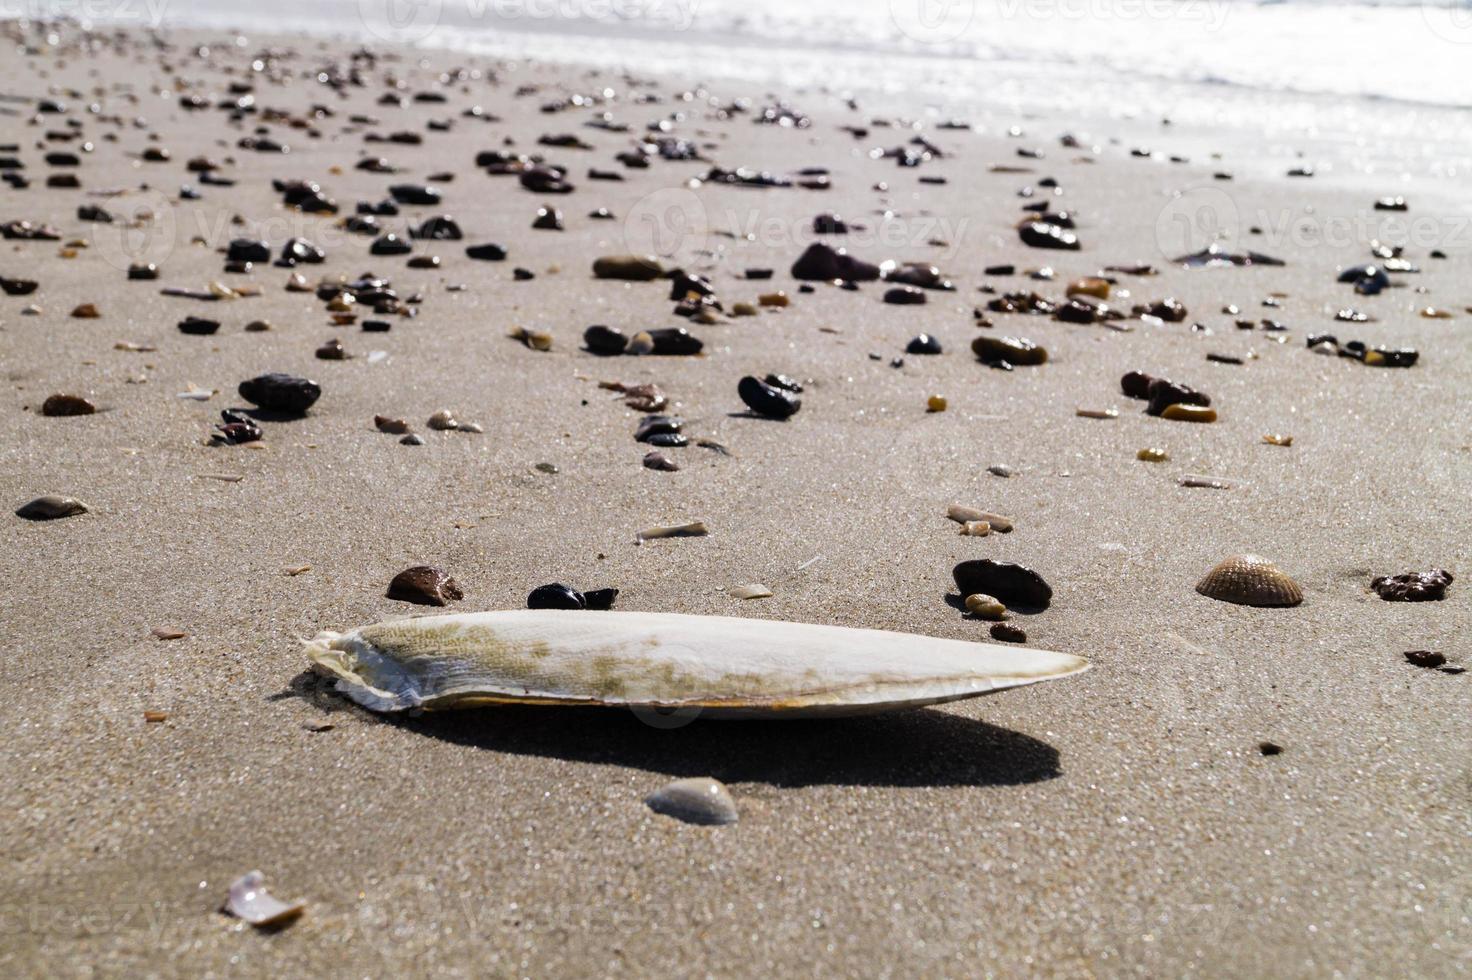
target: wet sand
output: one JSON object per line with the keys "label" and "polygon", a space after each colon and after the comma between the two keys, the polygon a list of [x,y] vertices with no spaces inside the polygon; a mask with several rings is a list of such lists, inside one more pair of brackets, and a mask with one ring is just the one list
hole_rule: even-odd
{"label": "wet sand", "polygon": [[[1317,179],[1212,182],[1252,145],[1184,165],[1131,157],[1101,119],[1088,165],[1045,119],[1018,120],[1028,136],[924,129],[948,156],[909,170],[864,154],[912,135],[897,126],[858,140],[837,128],[903,112],[812,92],[783,93],[814,120],[804,131],[695,117],[676,125],[723,167],[831,167],[833,190],[697,188],[714,232],[770,223],[755,243],[714,234],[680,242],[678,262],[710,275],[726,307],[780,287],[791,307],[708,327],[671,317],[667,285],[594,281],[591,260],[647,243],[637,222],[710,162],[614,163],[633,136],[585,128],[590,110],[538,111],[552,97],[627,85],[619,75],[528,64],[447,88],[447,105],[376,106],[385,72],[424,92],[447,67],[497,67],[446,53],[379,65],[344,99],[304,78],[256,88],[262,107],[333,106],[316,139],[272,123],[290,155],[246,153],[234,144],[261,120],[182,110],[142,40],[116,52],[8,57],[0,90],[38,99],[74,87],[66,116],[0,116],[33,186],[4,193],[1,220],[45,221],[93,246],[63,260],[58,242],[3,242],[0,275],[41,281],[35,296],[0,298],[8,438],[0,442],[0,486],[11,509],[44,492],[80,497],[92,512],[49,524],[7,518],[0,763],[10,804],[0,816],[0,966],[12,974],[635,974],[1454,975],[1471,967],[1472,679],[1409,666],[1401,651],[1433,648],[1468,664],[1472,605],[1462,579],[1441,603],[1387,604],[1368,591],[1372,576],[1439,566],[1470,575],[1472,439],[1461,400],[1472,387],[1472,307],[1465,201],[1413,196],[1411,215],[1447,219],[1444,262],[1408,248],[1421,273],[1373,298],[1334,282],[1339,267],[1370,261],[1366,236],[1334,245],[1261,236],[1231,242],[1284,258],[1284,268],[1171,268],[1155,233],[1172,191],[1219,189],[1239,211],[1383,229],[1365,191]],[[847,722],[701,723],[665,732],[622,712],[514,709],[388,722],[351,707],[306,673],[299,638],[419,611],[383,596],[392,575],[415,563],[443,565],[467,592],[459,610],[517,608],[543,582],[621,589],[617,608],[778,618],[984,640],[986,629],[946,604],[955,562],[983,556],[1028,563],[1054,586],[1053,607],[1018,619],[1036,647],[1090,657],[1088,675],[954,706]],[[994,332],[1032,337],[1051,351],[1046,366],[994,372],[968,352],[982,284],[1060,297],[1070,279],[1141,260],[1161,274],[1119,277],[1124,308],[1174,295],[1192,312],[1186,323],[1115,330],[993,313]],[[881,304],[882,285],[801,295],[788,272],[820,210],[875,225],[882,200],[903,214],[898,242],[853,247],[862,258],[935,262],[958,286],[917,308]],[[441,170],[456,172],[439,208],[408,208],[386,228],[452,213],[469,240],[416,246],[445,260],[440,271],[412,271],[320,218],[283,210],[272,178],[314,178],[345,208]],[[218,247],[254,231],[276,245],[298,233],[329,249],[307,279],[374,271],[425,300],[386,335],[332,327],[317,298],[283,291],[287,269],[224,276]],[[200,153],[238,182],[168,210],[180,241],[159,254],[159,282],[125,282],[113,229],[77,221],[79,203],[125,210],[145,181],[170,203]],[[313,377],[325,392],[306,419],[265,425],[264,449],[209,447],[208,432],[242,380],[272,369]],[[632,412],[596,381],[658,382],[694,432],[731,450],[673,449],[680,473],[644,470]],[[1304,587],[1302,607],[1259,610],[1210,601],[1192,587],[1216,561],[1243,550],[1270,556]],[[1081,252],[1038,252],[1017,242],[1018,189],[1053,175],[1080,216]],[[648,811],[641,798],[672,777],[721,778],[742,810],[733,827],[693,828]],[[684,325],[707,342],[705,358],[593,358],[579,340],[593,322],[625,329]],[[1203,427],[1151,418],[1118,390],[1129,369],[1169,376],[1210,393],[1222,420]],[[230,880],[255,867],[279,897],[307,899],[305,918],[267,935],[217,913]],[[544,198],[473,166],[505,138],[570,168],[575,194]],[[806,380],[803,410],[786,424],[741,416],[736,380],[772,370]],[[46,189],[41,136],[80,118],[97,148],[78,169],[83,190]],[[1386,370],[1307,352],[1305,337],[1322,333],[1422,351],[1414,369]],[[162,57],[216,100],[256,43],[206,65],[185,55],[183,34]],[[1012,516],[1013,534],[959,538],[944,512],[955,501]],[[260,297],[209,304],[159,294],[212,281],[259,284]],[[431,117],[456,120],[421,146],[363,145],[363,131],[420,130]],[[52,392],[83,394],[104,410],[82,418],[44,418],[34,409]],[[638,133],[688,82],[651,81],[665,104],[606,106]],[[632,544],[641,527],[699,519],[709,537]],[[1234,328],[1225,303],[1289,325],[1286,342]],[[408,419],[428,444],[409,448],[372,428],[375,413]],[[921,331],[940,338],[946,353],[888,364]],[[423,421],[444,407],[485,433],[430,432]],[[1053,282],[982,274],[999,263],[1056,269]],[[538,135],[569,131],[596,145],[592,151],[534,147]],[[223,321],[215,337],[182,336],[174,325],[190,313]],[[506,263],[469,262],[463,246],[496,241],[512,252]],[[546,354],[505,337],[518,324],[554,335]],[[406,168],[394,177],[352,170],[364,150]],[[94,97],[145,126],[110,126],[84,110]],[[566,232],[529,229],[541,203],[563,208]],[[724,589],[754,580],[773,598],[738,603]],[[337,363],[312,356],[332,336],[357,356]],[[1231,480],[1227,491],[1180,487],[1187,473]],[[298,40],[297,75],[330,56]],[[153,132],[173,161],[137,163]],[[625,183],[588,182],[587,167],[625,171]],[[1344,305],[1374,314],[1376,323],[1334,323]],[[221,392],[204,403],[176,398],[190,383]],[[1244,366],[1207,363],[1206,353],[1251,353]],[[1078,407],[1120,409],[1112,421],[1076,417]],[[1144,446],[1168,449],[1169,463],[1136,461]],[[1447,322],[1414,315],[1427,304],[1457,312]],[[739,278],[761,265],[778,270],[769,284]],[[1267,432],[1292,434],[1291,449],[1261,444]],[[722,100],[764,92],[710,85]],[[458,118],[472,103],[503,120]],[[101,319],[68,318],[85,301]]]}

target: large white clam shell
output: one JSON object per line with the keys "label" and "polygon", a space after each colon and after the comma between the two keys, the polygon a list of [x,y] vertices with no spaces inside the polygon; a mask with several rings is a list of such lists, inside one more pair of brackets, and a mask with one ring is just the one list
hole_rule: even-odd
{"label": "large white clam shell", "polygon": [[336,680],[337,690],[369,709],[382,712],[518,703],[700,709],[713,717],[853,715],[952,701],[1077,674],[1089,666],[1079,657],[1030,649],[872,630],[749,619],[657,613],[521,610],[414,618],[377,624],[344,633],[324,632],[304,645],[315,670]]}

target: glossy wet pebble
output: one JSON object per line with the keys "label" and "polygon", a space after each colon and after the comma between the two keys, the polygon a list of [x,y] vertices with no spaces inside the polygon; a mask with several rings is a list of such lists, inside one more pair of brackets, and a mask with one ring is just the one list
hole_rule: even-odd
{"label": "glossy wet pebble", "polygon": [[595,325],[587,328],[583,336],[585,346],[592,353],[604,356],[622,355],[628,346],[629,338],[617,329],[602,325]]}
{"label": "glossy wet pebble", "polygon": [[983,362],[991,366],[1032,366],[1044,364],[1048,358],[1047,349],[1026,338],[1002,336],[981,335],[974,339],[971,346],[974,354]]}
{"label": "glossy wet pebble", "polygon": [[60,519],[85,513],[89,510],[82,502],[71,497],[56,495],[46,495],[31,500],[16,510],[15,514],[24,519],[36,521],[46,521]]}
{"label": "glossy wet pebble", "polygon": [[942,344],[933,336],[926,334],[919,334],[908,342],[905,352],[912,355],[940,355],[943,351]]}
{"label": "glossy wet pebble", "polygon": [[764,382],[752,376],[747,376],[742,378],[738,384],[738,396],[756,414],[771,418],[786,419],[797,413],[801,406],[801,401],[797,396],[790,392]]}
{"label": "glossy wet pebble", "polygon": [[387,590],[387,597],[395,600],[433,606],[446,606],[450,601],[463,599],[464,595],[457,583],[444,570],[431,566],[415,566],[404,570],[394,577]]}
{"label": "glossy wet pebble", "polygon": [[651,281],[665,276],[665,271],[661,263],[652,256],[628,255],[601,256],[593,264],[593,272],[596,278],[603,279],[631,281]]}
{"label": "glossy wet pebble", "polygon": [[537,587],[529,594],[526,605],[530,609],[548,609],[583,610],[587,608],[583,597],[575,590],[561,583],[554,583]]}
{"label": "glossy wet pebble", "polygon": [[1012,643],[1026,643],[1028,638],[1027,634],[1023,628],[1010,623],[998,622],[992,625],[989,631],[991,636],[998,641]]}
{"label": "glossy wet pebble", "polygon": [[269,373],[241,382],[238,388],[239,394],[248,401],[265,410],[295,416],[303,415],[321,396],[321,387],[311,380],[283,373]]}
{"label": "glossy wet pebble", "polygon": [[677,780],[667,784],[645,798],[646,805],[653,811],[687,823],[703,825],[728,825],[738,821],[738,811],[734,800],[725,785],[710,777],[697,777]]}
{"label": "glossy wet pebble", "polygon": [[1037,572],[1021,564],[984,559],[960,562],[953,568],[953,578],[962,596],[981,594],[993,596],[1011,607],[1038,609],[1049,607],[1053,593],[1051,587]]}
{"label": "glossy wet pebble", "polygon": [[966,596],[964,604],[968,612],[982,619],[997,621],[1007,618],[1007,610],[1005,605],[992,596],[978,593]]}

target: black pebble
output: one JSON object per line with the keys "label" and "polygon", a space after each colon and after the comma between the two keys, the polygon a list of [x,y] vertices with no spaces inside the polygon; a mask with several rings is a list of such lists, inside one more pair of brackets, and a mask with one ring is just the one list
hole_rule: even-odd
{"label": "black pebble", "polygon": [[994,596],[1009,606],[1038,609],[1047,608],[1052,600],[1052,589],[1038,573],[1020,564],[984,559],[961,562],[953,570],[953,578],[963,597],[980,593]]}
{"label": "black pebble", "polygon": [[752,376],[747,376],[742,378],[738,385],[738,394],[741,399],[754,413],[771,418],[786,419],[795,414],[801,408],[801,401],[794,394],[764,382]]}
{"label": "black pebble", "polygon": [[527,597],[527,609],[551,609],[582,610],[587,607],[583,596],[569,587],[560,583],[553,583],[535,588]]}

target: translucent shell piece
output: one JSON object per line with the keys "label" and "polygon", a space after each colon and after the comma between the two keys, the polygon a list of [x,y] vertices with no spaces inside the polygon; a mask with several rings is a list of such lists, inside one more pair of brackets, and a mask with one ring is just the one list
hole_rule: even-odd
{"label": "translucent shell piece", "polygon": [[1073,655],[892,632],[764,620],[657,613],[521,610],[416,618],[382,623],[343,633],[323,632],[303,647],[316,672],[336,680],[336,690],[373,711],[435,710],[509,703],[699,709],[710,717],[769,717],[861,715],[969,698],[1080,673],[1089,664]]}

